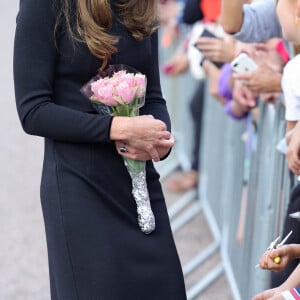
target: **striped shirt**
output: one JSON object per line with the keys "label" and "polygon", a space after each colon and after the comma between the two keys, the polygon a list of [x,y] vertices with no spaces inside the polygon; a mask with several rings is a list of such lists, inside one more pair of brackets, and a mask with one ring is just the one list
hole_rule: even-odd
{"label": "striped shirt", "polygon": [[296,288],[291,289],[288,291],[284,291],[282,294],[283,298],[286,300],[300,300],[300,287],[298,287]]}

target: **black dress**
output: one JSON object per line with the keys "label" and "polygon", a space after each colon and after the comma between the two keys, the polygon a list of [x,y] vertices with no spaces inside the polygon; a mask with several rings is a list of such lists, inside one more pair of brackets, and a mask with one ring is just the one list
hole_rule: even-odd
{"label": "black dress", "polygon": [[[85,44],[71,41],[63,29],[59,29],[54,43],[54,30],[56,15],[53,0],[21,0],[16,29],[14,53],[14,77],[17,108],[21,122],[26,133],[45,137],[45,149],[41,185],[41,197],[47,240],[52,299],[67,300],[186,300],[185,290],[181,267],[171,231],[158,174],[151,161],[147,162],[147,181],[152,207],[156,220],[156,230],[148,236],[140,231],[137,221],[136,205],[131,194],[131,182],[128,173],[109,136],[111,117],[98,115],[89,102],[80,92],[80,87],[96,74],[101,62],[90,54]],[[126,64],[134,67],[146,75],[148,80],[146,103],[141,112],[143,114],[151,114],[165,122],[170,129],[170,122],[165,102],[161,94],[158,65],[157,33],[137,43],[119,22],[114,20],[112,32],[120,37],[117,54],[113,56],[109,64]]]}

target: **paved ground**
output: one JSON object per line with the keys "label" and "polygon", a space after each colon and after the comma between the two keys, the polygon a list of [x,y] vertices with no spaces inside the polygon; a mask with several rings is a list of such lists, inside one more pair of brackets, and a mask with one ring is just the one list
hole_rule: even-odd
{"label": "paved ground", "polygon": [[[50,300],[49,292],[47,262],[44,231],[39,196],[39,185],[42,157],[42,139],[25,135],[20,127],[16,112],[13,91],[12,68],[12,49],[16,15],[18,4],[17,0],[0,2],[0,66],[1,106],[0,131],[1,136],[0,175],[1,185],[0,196],[0,300]],[[203,216],[200,214],[176,233],[175,237],[178,249],[183,265],[210,242],[211,237]],[[225,278],[221,276],[218,281],[201,295],[197,299],[215,300],[221,298],[227,300],[231,299],[230,293]],[[219,260],[218,256],[215,256],[185,280],[188,288],[206,274],[207,270]],[[169,206],[178,199],[179,195],[171,194],[166,190],[166,196]]]}
{"label": "paved ground", "polygon": [[[213,240],[211,233],[203,213],[201,211],[181,228],[174,233],[175,240],[180,258],[183,268],[196,256],[203,252],[206,248],[210,246]],[[221,275],[199,295],[193,299],[196,300],[216,300],[221,298],[224,300],[233,300],[225,275]],[[220,263],[220,257],[219,253],[215,253],[207,259],[204,263],[199,266],[192,272],[185,277],[186,288],[189,290],[196,284],[203,280],[210,271]],[[179,171],[172,172],[172,173],[162,181],[163,187],[165,193],[167,204],[171,211],[173,205],[187,194],[178,194],[172,193],[166,189],[165,185],[166,181],[178,175]],[[198,201],[196,196],[194,201],[193,201],[176,215],[171,221],[173,222],[188,209]]]}

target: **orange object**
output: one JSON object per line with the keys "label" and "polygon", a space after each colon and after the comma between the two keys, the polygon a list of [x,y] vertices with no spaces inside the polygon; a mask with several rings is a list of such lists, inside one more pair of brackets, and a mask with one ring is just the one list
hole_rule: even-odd
{"label": "orange object", "polygon": [[217,20],[219,18],[221,11],[221,0],[201,0],[200,3],[200,8],[203,13],[205,21],[209,22],[213,22]]}
{"label": "orange object", "polygon": [[171,35],[172,34],[167,33],[163,33],[162,36],[161,41],[161,45],[162,43],[163,48],[167,48],[171,46],[173,39]]}

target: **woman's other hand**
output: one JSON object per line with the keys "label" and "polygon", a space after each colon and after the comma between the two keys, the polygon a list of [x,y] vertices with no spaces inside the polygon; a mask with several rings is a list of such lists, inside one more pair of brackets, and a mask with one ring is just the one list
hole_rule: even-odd
{"label": "woman's other hand", "polygon": [[[130,159],[143,161],[150,160],[152,159],[148,152],[134,147],[121,141],[117,141],[115,142],[116,148],[118,153],[124,157],[130,158]],[[167,147],[161,146],[157,146],[156,149],[159,155],[159,158],[161,158],[168,154],[171,148],[168,145]],[[172,137],[171,136],[170,141],[174,143],[174,138]],[[123,150],[125,146],[126,151],[122,150],[123,147]]]}

